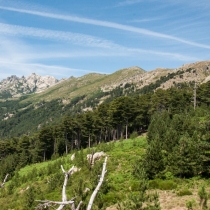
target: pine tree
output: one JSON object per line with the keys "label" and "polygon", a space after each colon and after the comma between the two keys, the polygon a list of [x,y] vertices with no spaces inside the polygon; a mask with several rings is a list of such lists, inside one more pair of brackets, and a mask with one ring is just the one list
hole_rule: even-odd
{"label": "pine tree", "polygon": [[164,157],[162,151],[162,145],[158,136],[152,141],[151,141],[146,151],[146,153],[142,165],[143,163],[143,167],[149,179],[151,179],[155,177],[159,173],[163,171],[165,167],[164,162]]}

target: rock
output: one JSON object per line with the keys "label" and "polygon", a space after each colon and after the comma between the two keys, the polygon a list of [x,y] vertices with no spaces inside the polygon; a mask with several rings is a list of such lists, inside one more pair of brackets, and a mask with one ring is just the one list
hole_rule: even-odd
{"label": "rock", "polygon": [[8,77],[0,82],[0,96],[1,94],[3,98],[15,97],[19,97],[26,94],[29,94],[41,92],[50,87],[58,83],[60,81],[55,78],[51,76],[40,76],[34,73],[33,73],[27,77],[22,76],[21,78],[17,77],[18,76],[13,75],[10,77]]}

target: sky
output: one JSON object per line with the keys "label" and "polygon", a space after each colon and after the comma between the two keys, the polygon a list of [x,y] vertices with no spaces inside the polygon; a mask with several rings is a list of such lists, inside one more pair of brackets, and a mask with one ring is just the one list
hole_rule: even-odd
{"label": "sky", "polygon": [[42,76],[51,75],[58,79],[67,78],[71,76],[78,77],[92,72],[104,74],[110,74],[120,69],[134,66],[138,66],[147,71],[153,70],[157,68],[177,68],[187,63],[191,63],[210,59],[210,0],[142,0],[88,0],[0,0],[0,81],[14,74],[19,77],[29,76],[32,72]]}

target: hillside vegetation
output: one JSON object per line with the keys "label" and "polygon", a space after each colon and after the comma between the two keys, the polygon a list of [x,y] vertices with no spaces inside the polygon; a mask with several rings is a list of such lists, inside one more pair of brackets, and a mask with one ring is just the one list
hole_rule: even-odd
{"label": "hillside vegetation", "polygon": [[[117,97],[122,96],[138,96],[143,94],[152,93],[158,89],[169,89],[173,87],[180,89],[184,87],[191,87],[191,92],[196,81],[198,86],[208,81],[210,73],[210,61],[205,61],[184,65],[177,69],[157,69],[153,71],[147,72],[138,67],[133,67],[117,71],[113,74],[107,75],[92,73],[78,78],[70,77],[69,79],[62,81],[40,93],[25,95],[19,98],[13,98],[0,101],[0,134],[1,138],[19,136],[28,133],[32,134],[47,125],[52,125],[58,123],[65,115],[74,116],[79,113],[93,110],[102,103],[108,103]],[[28,120],[33,118],[33,120]]]}
{"label": "hillside vegetation", "polygon": [[[85,100],[86,94],[71,100],[74,101],[64,106],[57,106],[62,103],[61,99],[52,101],[41,101],[34,105],[24,95],[19,100],[19,104],[12,100],[8,100],[1,103],[1,112],[6,119],[1,121],[0,158],[0,179],[3,183],[0,190],[0,202],[4,209],[33,209],[38,205],[36,199],[57,201],[61,200],[61,190],[64,177],[60,168],[62,164],[67,171],[73,165],[82,169],[70,177],[67,190],[68,198],[75,197],[75,203],[83,202],[81,209],[85,209],[91,194],[98,182],[98,176],[101,172],[103,159],[97,161],[92,168],[86,158],[87,154],[103,150],[108,156],[106,179],[94,203],[93,209],[121,210],[128,209],[132,210],[141,209],[149,210],[170,209],[209,209],[208,199],[210,168],[210,139],[209,135],[210,129],[210,81],[198,85],[194,82],[177,84],[173,87],[166,89],[161,88],[162,84],[178,76],[184,72],[179,70],[162,77],[141,89],[136,89],[136,85],[127,83],[123,86],[119,86],[112,90],[102,104],[95,94],[99,96],[103,92],[94,92],[94,100]],[[70,162],[70,156],[74,152],[76,157],[74,161]],[[195,70],[187,68],[186,72],[189,73]],[[34,124],[39,123],[37,127],[31,130]],[[88,193],[83,190],[87,188],[91,189]],[[13,108],[18,111],[12,113]],[[7,178],[5,186],[3,180]],[[46,123],[40,124],[46,119]]]}
{"label": "hillside vegetation", "polygon": [[[186,209],[191,202],[194,210],[199,208],[200,197],[198,193],[202,186],[205,186],[205,190],[209,188],[209,182],[198,178],[184,179],[176,178],[169,174],[163,179],[156,179],[152,181],[147,180],[141,173],[140,163],[148,145],[144,136],[127,140],[121,140],[117,142],[111,142],[107,144],[101,144],[94,148],[95,151],[105,151],[108,156],[107,171],[103,184],[95,199],[93,209],[110,209],[114,210],[121,209],[144,209],[136,207],[143,205],[145,209],[159,209],[165,210],[174,209]],[[40,203],[34,200],[44,200],[61,201],[61,194],[64,177],[60,167],[61,164],[67,170],[73,165],[82,169],[70,177],[67,187],[67,193],[68,199],[75,197],[75,203],[78,204],[82,199],[83,203],[81,209],[85,209],[91,195],[98,182],[98,176],[101,172],[104,158],[95,162],[94,166],[91,170],[89,164],[86,159],[86,154],[93,151],[87,149],[85,150],[75,151],[75,160],[71,161],[70,158],[73,153],[60,158],[42,163],[33,164],[16,171],[15,176],[7,182],[5,188],[0,189],[0,204],[2,210],[15,209],[15,210],[24,209],[33,209]],[[144,195],[148,195],[150,199],[141,196],[142,191]],[[84,192],[88,187],[91,191]]]}

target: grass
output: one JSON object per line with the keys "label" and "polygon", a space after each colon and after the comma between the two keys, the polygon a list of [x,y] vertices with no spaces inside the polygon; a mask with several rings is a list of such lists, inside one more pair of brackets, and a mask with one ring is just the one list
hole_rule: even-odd
{"label": "grass", "polygon": [[[66,171],[73,165],[82,167],[80,172],[73,174],[68,183],[67,193],[69,198],[72,197],[77,196],[79,191],[78,184],[80,182],[83,189],[87,187],[91,189],[91,193],[98,182],[98,176],[101,172],[103,160],[101,160],[96,162],[92,171],[89,170],[89,166],[86,161],[83,165],[80,162],[79,157],[82,152],[76,152],[76,158],[72,163],[70,159],[71,154],[58,158],[58,159],[30,165],[23,168],[10,180],[6,184],[4,193],[0,195],[0,205],[4,207],[1,209],[9,209],[15,206],[17,207],[13,209],[21,209],[21,203],[25,199],[27,190],[26,189],[30,186],[40,190],[45,198],[42,199],[57,200],[61,200],[61,190],[64,178],[60,167],[61,163]],[[132,164],[138,156],[144,154],[144,146],[146,143],[145,136],[134,140],[126,140],[108,143],[108,144],[103,143],[95,147],[95,151],[105,151],[108,156],[106,180],[104,182],[102,186],[102,192],[101,197],[98,201],[99,203],[101,198],[106,205],[114,205],[118,199],[123,197],[131,187],[133,183],[132,168]],[[89,149],[82,151],[84,160]],[[85,203],[90,195],[90,194],[83,198]],[[12,187],[12,192],[9,196],[8,189]],[[5,199],[9,199],[13,200],[9,203],[5,202]],[[18,201],[14,198],[18,196]]]}

